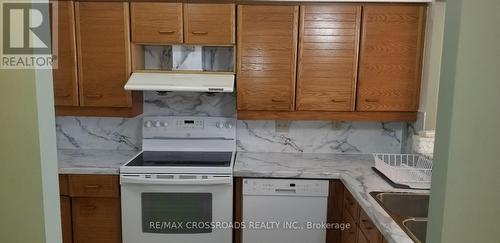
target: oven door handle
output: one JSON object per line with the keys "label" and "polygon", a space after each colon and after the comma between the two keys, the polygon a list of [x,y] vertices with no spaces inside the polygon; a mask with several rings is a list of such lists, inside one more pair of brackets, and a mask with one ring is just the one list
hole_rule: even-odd
{"label": "oven door handle", "polygon": [[169,185],[223,185],[228,184],[228,185],[232,184],[232,177],[226,177],[206,179],[164,179],[146,178],[129,176],[125,176],[121,175],[120,178],[120,183],[127,184],[146,184]]}

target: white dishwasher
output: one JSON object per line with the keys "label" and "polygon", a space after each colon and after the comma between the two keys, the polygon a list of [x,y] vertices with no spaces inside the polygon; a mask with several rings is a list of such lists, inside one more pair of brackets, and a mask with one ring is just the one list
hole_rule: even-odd
{"label": "white dishwasher", "polygon": [[326,223],[327,209],[328,185],[328,180],[274,179],[243,179],[242,243],[324,243],[326,240],[326,229],[317,226]]}

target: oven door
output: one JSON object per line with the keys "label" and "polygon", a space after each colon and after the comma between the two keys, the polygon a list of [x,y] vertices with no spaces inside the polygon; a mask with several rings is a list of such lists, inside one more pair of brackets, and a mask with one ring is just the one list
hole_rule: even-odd
{"label": "oven door", "polygon": [[166,242],[187,243],[232,243],[232,227],[227,227],[232,221],[232,202],[233,198],[232,176],[194,175],[120,175],[121,189],[123,243],[162,243]]}

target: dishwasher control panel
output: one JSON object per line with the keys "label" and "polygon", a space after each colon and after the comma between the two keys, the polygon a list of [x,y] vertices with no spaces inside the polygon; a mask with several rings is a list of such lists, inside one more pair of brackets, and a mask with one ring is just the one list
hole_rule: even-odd
{"label": "dishwasher control panel", "polygon": [[310,196],[315,196],[324,197],[328,196],[329,182],[328,180],[317,180],[295,179],[243,179],[243,195],[271,195]]}

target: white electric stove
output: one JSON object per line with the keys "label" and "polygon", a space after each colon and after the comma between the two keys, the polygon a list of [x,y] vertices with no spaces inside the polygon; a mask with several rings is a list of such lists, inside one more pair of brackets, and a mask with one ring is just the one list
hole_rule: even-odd
{"label": "white electric stove", "polygon": [[143,122],[143,151],[120,168],[120,182],[121,186],[123,243],[158,243],[162,242],[191,243],[232,243],[232,229],[219,226],[232,222],[233,182],[232,172],[234,163],[236,143],[235,120],[231,118],[207,117],[144,117]]}

